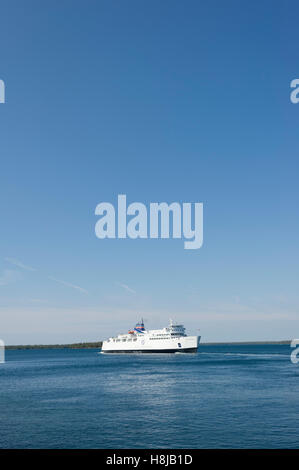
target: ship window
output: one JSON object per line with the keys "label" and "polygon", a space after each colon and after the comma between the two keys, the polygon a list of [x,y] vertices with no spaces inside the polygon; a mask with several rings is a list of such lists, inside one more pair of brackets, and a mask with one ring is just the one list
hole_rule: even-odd
{"label": "ship window", "polygon": [[126,342],[126,339],[122,339],[123,342]]}
{"label": "ship window", "polygon": [[137,338],[134,338],[133,341],[137,341]]}

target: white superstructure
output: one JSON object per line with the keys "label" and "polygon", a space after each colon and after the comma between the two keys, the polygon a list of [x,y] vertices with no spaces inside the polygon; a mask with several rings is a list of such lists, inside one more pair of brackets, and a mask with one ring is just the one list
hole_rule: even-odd
{"label": "white superstructure", "polygon": [[200,336],[187,336],[183,325],[170,322],[169,326],[159,330],[145,330],[143,320],[137,324],[133,330],[131,330],[126,334],[121,334],[103,341],[102,348],[102,353],[161,353],[186,352],[197,352]]}

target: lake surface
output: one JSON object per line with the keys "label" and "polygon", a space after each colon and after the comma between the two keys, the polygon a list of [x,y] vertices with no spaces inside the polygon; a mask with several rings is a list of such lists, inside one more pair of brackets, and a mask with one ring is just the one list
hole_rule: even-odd
{"label": "lake surface", "polygon": [[291,347],[285,345],[213,346],[201,345],[198,354],[136,355],[111,355],[97,354],[97,350],[19,350],[6,352],[6,363],[0,365],[0,448],[276,448],[299,448],[299,364],[292,364],[290,360]]}

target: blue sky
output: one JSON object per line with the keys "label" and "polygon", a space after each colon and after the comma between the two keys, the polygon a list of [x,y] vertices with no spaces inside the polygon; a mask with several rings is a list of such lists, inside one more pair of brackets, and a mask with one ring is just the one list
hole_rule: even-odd
{"label": "blue sky", "polygon": [[[7,344],[94,341],[129,328],[143,314],[149,328],[164,326],[170,317],[182,321],[190,332],[201,331],[203,341],[288,339],[299,336],[298,254],[298,194],[299,106],[290,102],[290,81],[299,77],[297,23],[299,8],[297,2],[193,1],[86,1],[5,1],[1,1],[0,59],[0,78],[6,83],[6,103],[0,105],[1,207],[0,311],[1,321],[0,336]],[[116,204],[117,194],[126,194],[129,202],[204,202],[204,246],[199,250],[183,250],[183,240],[98,240],[94,233],[96,204],[105,201]]]}

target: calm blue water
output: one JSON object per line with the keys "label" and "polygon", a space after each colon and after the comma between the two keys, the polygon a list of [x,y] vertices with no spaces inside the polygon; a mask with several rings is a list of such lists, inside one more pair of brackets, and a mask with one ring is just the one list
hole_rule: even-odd
{"label": "calm blue water", "polygon": [[98,355],[96,350],[45,350],[7,351],[5,364],[0,365],[0,448],[241,448],[299,448],[299,366],[290,362],[290,346],[267,345],[263,346],[201,346],[199,355]]}

